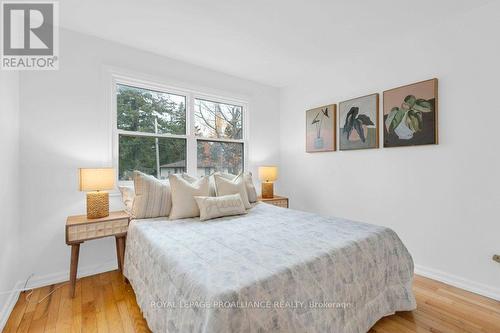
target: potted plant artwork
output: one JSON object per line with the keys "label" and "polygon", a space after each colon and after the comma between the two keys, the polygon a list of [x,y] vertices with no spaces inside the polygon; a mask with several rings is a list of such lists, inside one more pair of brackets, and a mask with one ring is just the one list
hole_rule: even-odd
{"label": "potted plant artwork", "polygon": [[418,145],[437,144],[438,140],[437,112],[438,106],[438,79],[428,80],[388,90],[384,92],[384,147],[414,146]]}
{"label": "potted plant artwork", "polygon": [[324,141],[322,137],[321,136],[321,131],[324,118],[330,118],[328,109],[327,107],[325,108],[321,108],[321,109],[316,115],[311,124],[316,126],[316,131],[317,135],[314,141],[314,147],[317,149],[323,149],[324,147]]}
{"label": "potted plant artwork", "polygon": [[378,148],[378,125],[379,99],[379,94],[373,94],[347,100],[339,103],[339,116],[340,134],[339,138],[340,142],[339,148],[344,151],[362,149]]}
{"label": "potted plant artwork", "polygon": [[331,151],[335,150],[335,120],[336,105],[329,105],[306,111],[306,152],[312,152]]}
{"label": "potted plant artwork", "polygon": [[388,115],[386,119],[385,124],[389,133],[393,133],[401,140],[409,140],[413,138],[415,133],[420,132],[423,128],[423,114],[433,112],[433,105],[428,101],[424,99],[418,99],[412,95],[407,95],[400,107],[393,107]]}

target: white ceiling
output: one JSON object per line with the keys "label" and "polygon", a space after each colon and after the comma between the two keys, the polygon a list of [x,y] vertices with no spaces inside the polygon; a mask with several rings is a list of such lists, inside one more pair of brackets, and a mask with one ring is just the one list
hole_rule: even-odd
{"label": "white ceiling", "polygon": [[435,24],[446,17],[481,6],[493,0],[301,0],[102,0],[62,0],[60,4],[60,24],[66,28],[135,47],[233,75],[278,87],[286,86],[298,82],[307,72],[333,65],[340,60],[379,45],[382,39],[402,38],[423,27]]}

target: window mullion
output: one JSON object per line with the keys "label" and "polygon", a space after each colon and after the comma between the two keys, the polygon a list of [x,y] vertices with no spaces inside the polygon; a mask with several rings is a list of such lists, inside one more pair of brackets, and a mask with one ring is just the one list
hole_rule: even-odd
{"label": "window mullion", "polygon": [[185,139],[188,137],[185,135],[167,134],[144,132],[129,131],[125,130],[118,129],[117,132],[118,135],[128,136],[141,137],[165,138],[174,138]]}
{"label": "window mullion", "polygon": [[186,154],[187,159],[186,164],[187,168],[187,172],[191,175],[197,175],[197,147],[195,135],[194,98],[192,94],[188,94],[187,99],[187,106],[186,110],[187,112],[186,116],[187,120],[187,150]]}

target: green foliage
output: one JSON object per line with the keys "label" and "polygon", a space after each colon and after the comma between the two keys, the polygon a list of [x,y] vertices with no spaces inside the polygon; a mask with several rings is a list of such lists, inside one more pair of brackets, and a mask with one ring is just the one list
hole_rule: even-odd
{"label": "green foliage", "polygon": [[387,117],[386,124],[390,133],[395,131],[395,129],[399,126],[403,119],[405,119],[404,125],[414,133],[421,131],[423,128],[423,113],[431,112],[433,111],[433,107],[432,103],[424,99],[418,99],[412,95],[405,96],[405,98],[400,108],[396,107],[393,107]]}
{"label": "green foliage", "polygon": [[419,131],[422,130],[423,124],[423,119],[422,114],[421,112],[417,112],[413,110],[409,110],[407,113],[406,122],[406,124],[414,133]]}
{"label": "green foliage", "polygon": [[[185,97],[122,85],[117,85],[117,123],[118,129],[134,132],[182,135],[186,133],[186,120]],[[156,148],[158,145],[159,166],[176,162],[183,161],[186,168],[186,139],[136,136],[131,133],[119,136],[119,178],[123,180],[132,179],[132,170],[138,170],[154,176],[158,175]],[[199,118],[195,126],[195,135],[200,136],[207,135],[207,128],[218,138],[242,139],[242,107],[206,101],[203,101],[203,113],[196,112],[195,116]],[[243,170],[243,143],[225,143],[206,141],[198,141],[197,153],[198,165],[212,171],[225,171],[236,174]]]}
{"label": "green foliage", "polygon": [[346,116],[346,121],[343,128],[343,132],[346,136],[347,140],[349,140],[351,134],[353,129],[357,132],[362,142],[367,141],[364,134],[363,125],[368,126],[374,124],[368,116],[363,114],[359,114],[359,107],[352,107],[349,111]]}
{"label": "green foliage", "polygon": [[[185,97],[158,92],[132,87],[122,85],[118,85],[117,102],[117,120],[118,128],[129,131],[168,134],[186,134],[186,120]],[[157,122],[157,131],[155,131],[155,118]]]}
{"label": "green foliage", "polygon": [[394,113],[392,121],[390,124],[389,131],[393,131],[399,125],[403,119],[406,112],[402,109],[397,108],[393,108],[391,111],[391,114]]}
{"label": "green foliage", "polygon": [[[119,129],[130,131],[165,134],[185,134],[186,121],[184,97],[120,85],[118,85],[117,102],[117,124]],[[120,135],[119,142],[119,179],[131,179],[132,170],[139,170],[148,174],[156,176],[158,173],[156,159],[156,138]],[[158,145],[160,165],[166,164],[186,159],[186,140],[173,138],[158,138]]]}

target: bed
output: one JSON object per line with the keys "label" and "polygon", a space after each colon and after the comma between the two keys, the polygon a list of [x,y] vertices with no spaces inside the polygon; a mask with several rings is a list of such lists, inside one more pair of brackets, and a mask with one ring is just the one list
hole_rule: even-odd
{"label": "bed", "polygon": [[137,301],[151,330],[156,332],[366,332],[379,319],[394,312],[416,309],[416,303],[412,292],[413,262],[409,253],[395,232],[388,228],[309,213],[259,203],[245,215],[216,219],[200,223],[198,218],[177,220],[162,218],[132,221],[128,231],[124,271],[136,294]]}

